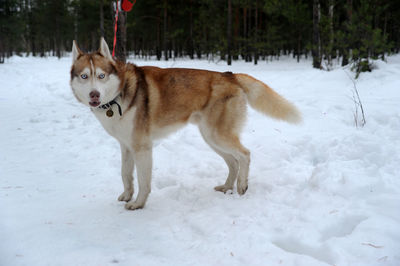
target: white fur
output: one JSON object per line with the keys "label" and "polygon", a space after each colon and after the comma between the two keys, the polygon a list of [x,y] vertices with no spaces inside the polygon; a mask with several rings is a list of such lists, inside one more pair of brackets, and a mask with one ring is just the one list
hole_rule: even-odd
{"label": "white fur", "polygon": [[109,134],[118,140],[122,144],[126,146],[131,147],[132,141],[133,125],[132,121],[136,110],[133,106],[129,111],[125,112],[124,111],[128,107],[124,104],[122,104],[122,110],[124,115],[121,117],[118,112],[118,105],[112,105],[111,109],[115,114],[111,117],[106,116],[106,110],[99,108],[91,108],[92,111],[107,132]]}
{"label": "white fur", "polygon": [[[118,106],[112,104],[111,109],[115,114],[111,117],[106,116],[106,110],[98,108],[92,108],[92,111],[108,133],[119,141],[121,150],[121,173],[124,189],[123,193],[118,198],[119,201],[127,201],[126,208],[129,209],[135,209],[143,207],[150,191],[150,187],[142,185],[150,182],[145,180],[146,179],[151,180],[151,157],[146,159],[140,159],[140,161],[150,161],[143,165],[138,165],[138,170],[139,192],[140,198],[133,202],[128,202],[131,200],[134,192],[133,181],[133,173],[135,165],[135,160],[138,156],[132,148],[133,137],[133,125],[132,121],[135,114],[136,108],[132,108],[128,111],[121,117],[118,112]],[[126,110],[127,104],[121,103],[122,111]],[[141,174],[139,176],[139,170]]]}
{"label": "white fur", "polygon": [[185,123],[178,123],[172,125],[161,127],[163,128],[155,128],[154,127],[152,137],[151,135],[152,140],[160,139],[166,137],[171,134],[177,131],[186,125]]}
{"label": "white fur", "polygon": [[[124,113],[125,114],[121,117],[118,112],[118,106],[114,105],[111,107],[114,113],[113,117],[109,117],[104,113],[107,111],[97,108],[91,108],[96,117],[108,133],[119,141],[121,149],[121,174],[124,187],[124,191],[118,198],[119,201],[127,201],[125,208],[132,210],[140,208],[144,206],[151,189],[152,156],[151,143],[148,148],[135,150],[132,146],[134,135],[134,130],[132,121],[136,111],[136,107],[133,107],[126,112],[124,112],[127,108],[127,103],[122,103],[122,109]],[[136,164],[137,168],[137,173],[139,188],[138,196],[135,201],[131,201],[134,190],[133,183],[133,171]]]}
{"label": "white fur", "polygon": [[[120,82],[117,75],[113,74],[108,75],[105,71],[98,67],[94,70],[93,64],[83,70],[80,74],[71,81],[71,86],[75,94],[81,102],[90,107],[89,103],[90,99],[89,95],[91,91],[96,90],[100,92],[100,96],[99,100],[101,104],[105,104],[113,100],[119,93],[118,89]],[[106,74],[104,79],[99,79],[98,76],[101,72]],[[89,75],[87,79],[82,79],[81,76],[83,74]],[[92,72],[94,75],[89,74]]]}

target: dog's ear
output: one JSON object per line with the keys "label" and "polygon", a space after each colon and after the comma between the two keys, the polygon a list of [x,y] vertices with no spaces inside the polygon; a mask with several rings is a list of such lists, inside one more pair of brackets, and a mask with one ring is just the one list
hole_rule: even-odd
{"label": "dog's ear", "polygon": [[108,59],[112,61],[114,61],[112,57],[108,46],[106,42],[102,36],[100,43],[100,47],[98,52],[103,56]]}
{"label": "dog's ear", "polygon": [[77,60],[80,55],[83,55],[83,53],[79,48],[77,45],[75,40],[73,41],[72,52],[72,63],[73,63]]}

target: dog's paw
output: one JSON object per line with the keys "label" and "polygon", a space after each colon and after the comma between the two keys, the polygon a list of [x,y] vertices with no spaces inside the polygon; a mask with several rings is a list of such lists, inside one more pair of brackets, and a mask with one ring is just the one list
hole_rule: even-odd
{"label": "dog's paw", "polygon": [[128,202],[132,199],[133,191],[125,191],[118,197],[118,201],[124,201]]}
{"label": "dog's paw", "polygon": [[237,187],[237,191],[239,195],[241,195],[245,194],[248,188],[248,186],[247,182],[238,182]]}
{"label": "dog's paw", "polygon": [[125,204],[125,209],[129,210],[133,210],[140,209],[144,207],[144,204],[140,204],[136,202],[127,202],[129,203]]}
{"label": "dog's paw", "polygon": [[218,191],[225,193],[230,190],[232,190],[232,187],[229,187],[225,185],[222,185],[214,187],[215,190]]}

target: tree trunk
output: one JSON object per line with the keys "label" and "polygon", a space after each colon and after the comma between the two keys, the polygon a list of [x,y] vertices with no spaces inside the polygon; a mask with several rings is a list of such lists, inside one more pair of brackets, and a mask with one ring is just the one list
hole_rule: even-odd
{"label": "tree trunk", "polygon": [[115,56],[117,59],[123,62],[126,62],[126,55],[127,57],[126,50],[126,30],[127,12],[123,11],[119,11],[118,20],[117,39],[116,43]]}
{"label": "tree trunk", "polygon": [[320,14],[320,5],[319,0],[313,0],[313,48],[312,52],[313,60],[313,67],[316,68],[321,69],[321,51],[320,34],[319,30]]}
{"label": "tree trunk", "polygon": [[[388,14],[386,10],[384,19],[383,34],[384,40],[386,40],[387,35],[386,31],[387,33],[387,22]],[[385,53],[382,53],[382,60],[385,60]]]}
{"label": "tree trunk", "polygon": [[341,52],[342,54],[342,66],[348,65],[349,63],[349,51],[350,47],[348,47],[348,41],[349,29],[351,25],[352,17],[352,0],[347,0],[347,16],[348,24],[345,30],[346,38],[345,37],[346,43],[346,48],[345,46]]}
{"label": "tree trunk", "polygon": [[29,37],[30,49],[32,53],[32,56],[36,56],[36,52],[35,37],[36,36],[33,24],[33,20],[32,5],[30,0],[28,0],[28,17],[29,33]]}
{"label": "tree trunk", "polygon": [[[235,9],[235,17],[234,32],[234,36],[233,40],[238,40],[239,36],[239,25],[240,19],[239,21],[240,14],[240,10],[237,6]],[[235,52],[234,53],[233,58],[234,60],[238,60],[238,55],[237,51],[238,49],[236,41],[235,42],[233,46]]]}
{"label": "tree trunk", "polygon": [[[296,52],[296,58],[298,64],[300,60],[301,51],[301,48],[302,34],[300,25],[297,23],[296,22],[297,39],[297,46],[295,54]],[[299,4],[297,4],[296,7],[296,12],[299,13]]]}
{"label": "tree trunk", "polygon": [[4,63],[5,55],[4,51],[3,42],[0,36],[0,64],[3,63]]}
{"label": "tree trunk", "polygon": [[247,9],[245,6],[243,9],[243,35],[244,43],[243,45],[245,49],[244,50],[244,54],[242,51],[242,56],[243,56],[246,62],[247,62]]}
{"label": "tree trunk", "polygon": [[[77,42],[79,42],[78,37],[78,8],[75,8],[74,11],[73,15],[74,19],[73,23],[74,29],[74,40]],[[111,9],[112,15],[114,14],[113,11],[113,6],[111,3]]]}
{"label": "tree trunk", "polygon": [[54,47],[56,51],[56,55],[59,60],[61,57],[61,53],[60,48],[61,40],[59,23],[59,19],[56,17],[55,19],[56,29],[54,41]]}
{"label": "tree trunk", "polygon": [[98,47],[98,40],[97,40],[95,31],[92,31],[90,35],[91,43],[91,49],[92,51],[96,51],[96,50]]}
{"label": "tree trunk", "polygon": [[166,61],[168,61],[168,55],[167,38],[167,0],[164,0],[164,30],[163,28],[164,33],[163,36],[164,36],[163,40],[164,56]]}
{"label": "tree trunk", "polygon": [[104,37],[104,15],[103,4],[103,0],[100,0],[100,31],[101,37],[105,38]]}
{"label": "tree trunk", "polygon": [[258,63],[258,51],[257,47],[258,37],[258,0],[257,0],[255,4],[255,15],[254,36],[254,45],[253,43],[254,49],[254,64],[257,65]]}
{"label": "tree trunk", "polygon": [[250,6],[247,13],[248,18],[247,23],[247,31],[246,46],[247,62],[251,62],[252,60],[252,53],[250,45],[251,45],[251,39],[252,39],[250,34],[251,30],[251,18],[252,14],[251,9],[251,4]]}
{"label": "tree trunk", "polygon": [[232,46],[232,9],[231,0],[228,0],[228,13],[227,38],[227,64],[230,65],[232,64],[231,48]]}
{"label": "tree trunk", "polygon": [[301,51],[300,53],[301,47],[301,43],[302,37],[300,29],[298,29],[297,47],[297,62],[299,63],[300,59],[300,55]]}
{"label": "tree trunk", "polygon": [[329,42],[328,57],[328,64],[331,68],[332,64],[332,57],[333,53],[334,37],[333,21],[334,7],[334,0],[329,0],[329,27],[330,31]]}
{"label": "tree trunk", "polygon": [[190,0],[190,32],[189,39],[190,37],[189,44],[189,55],[190,59],[194,59],[194,47],[193,30],[193,0]]}
{"label": "tree trunk", "polygon": [[159,14],[157,22],[157,43],[156,52],[157,60],[161,60],[162,55],[161,40],[161,27],[160,25],[162,20],[161,17],[161,10],[159,10]]}

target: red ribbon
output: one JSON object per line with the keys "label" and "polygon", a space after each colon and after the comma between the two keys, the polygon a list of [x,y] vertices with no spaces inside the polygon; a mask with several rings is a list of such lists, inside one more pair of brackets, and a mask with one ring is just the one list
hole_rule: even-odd
{"label": "red ribbon", "polygon": [[[118,15],[120,7],[120,1],[117,1],[116,12],[115,18],[114,35],[113,48],[112,57],[116,56],[115,55],[115,51],[117,34],[118,19]],[[121,6],[123,11],[129,12],[135,4],[136,2],[136,0],[133,1],[133,3],[127,0],[123,0]]]}
{"label": "red ribbon", "polygon": [[118,17],[119,7],[119,1],[117,1],[116,13],[115,18],[114,35],[113,46],[113,50],[112,57],[116,56],[115,55],[116,40],[117,34]]}

